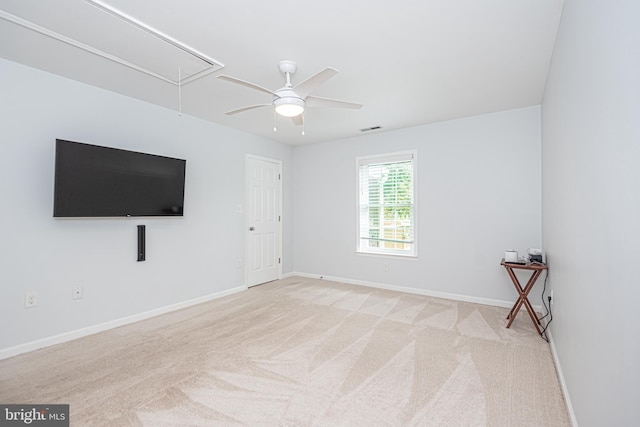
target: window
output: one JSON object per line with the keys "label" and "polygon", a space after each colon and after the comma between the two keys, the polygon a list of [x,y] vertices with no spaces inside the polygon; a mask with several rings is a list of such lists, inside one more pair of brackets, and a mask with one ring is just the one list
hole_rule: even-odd
{"label": "window", "polygon": [[373,156],[359,157],[357,161],[359,188],[358,240],[357,245],[358,252],[384,254],[413,256],[417,255],[415,236],[416,232],[415,220],[416,216],[415,191],[416,161],[416,151]]}

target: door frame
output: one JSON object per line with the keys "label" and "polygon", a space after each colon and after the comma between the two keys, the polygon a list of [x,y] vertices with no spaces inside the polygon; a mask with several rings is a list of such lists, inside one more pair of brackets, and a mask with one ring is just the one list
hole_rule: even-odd
{"label": "door frame", "polygon": [[249,229],[253,224],[249,219],[248,206],[250,205],[249,198],[251,194],[250,182],[247,178],[248,170],[248,164],[250,160],[256,160],[276,164],[277,166],[279,178],[278,181],[278,190],[279,194],[277,208],[279,219],[277,226],[277,244],[278,252],[277,256],[279,260],[277,270],[277,280],[282,279],[282,266],[283,262],[282,255],[282,225],[283,221],[282,208],[282,160],[255,155],[247,152],[245,155],[245,211],[244,232],[245,240],[244,281],[246,287],[256,286],[262,283],[250,284],[248,279],[250,266],[249,264],[251,245],[250,246],[251,236]]}

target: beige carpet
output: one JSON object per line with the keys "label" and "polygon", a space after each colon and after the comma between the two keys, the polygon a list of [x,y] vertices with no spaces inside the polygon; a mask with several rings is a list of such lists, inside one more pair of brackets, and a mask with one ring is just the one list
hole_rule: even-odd
{"label": "beige carpet", "polygon": [[0,361],[0,403],[69,403],[71,426],[214,426],[219,425],[288,426],[570,426],[548,344],[541,340],[523,311],[509,330],[505,328],[506,309],[305,278],[291,278],[256,287],[241,293],[78,340]]}

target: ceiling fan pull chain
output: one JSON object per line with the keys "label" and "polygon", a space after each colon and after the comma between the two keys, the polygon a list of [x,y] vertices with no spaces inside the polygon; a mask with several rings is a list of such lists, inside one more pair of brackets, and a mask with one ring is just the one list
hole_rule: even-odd
{"label": "ceiling fan pull chain", "polygon": [[273,113],[273,124],[274,122],[273,131],[275,132],[277,131],[276,122],[276,112],[274,108]]}
{"label": "ceiling fan pull chain", "polygon": [[306,135],[305,134],[305,128],[304,111],[301,116],[302,124],[302,136]]}

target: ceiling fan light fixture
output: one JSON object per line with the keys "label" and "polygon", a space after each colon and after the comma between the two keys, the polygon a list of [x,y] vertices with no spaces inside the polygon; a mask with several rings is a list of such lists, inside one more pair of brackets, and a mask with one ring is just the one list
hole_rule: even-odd
{"label": "ceiling fan light fixture", "polygon": [[284,117],[294,117],[298,116],[304,112],[305,105],[305,101],[303,99],[296,97],[281,97],[274,100],[273,104],[274,104],[276,113]]}

